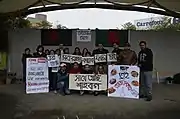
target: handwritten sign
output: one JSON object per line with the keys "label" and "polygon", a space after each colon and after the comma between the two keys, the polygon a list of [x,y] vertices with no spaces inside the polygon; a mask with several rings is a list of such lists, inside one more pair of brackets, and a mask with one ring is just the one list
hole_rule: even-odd
{"label": "handwritten sign", "polygon": [[82,65],[86,65],[86,64],[90,65],[94,65],[94,57],[82,57]]}
{"label": "handwritten sign", "polygon": [[107,62],[117,62],[117,57],[116,53],[107,53]]}
{"label": "handwritten sign", "polygon": [[121,65],[109,65],[108,68],[108,96],[111,97],[118,97],[131,98],[138,99],[139,97],[139,75],[140,71],[139,67],[135,66]]}
{"label": "handwritten sign", "polygon": [[78,62],[76,63],[80,64],[82,60],[82,56],[76,55],[71,55],[70,63]]}
{"label": "handwritten sign", "polygon": [[90,42],[91,40],[91,30],[77,30],[77,41],[80,42]]}
{"label": "handwritten sign", "polygon": [[58,55],[47,55],[48,65],[48,67],[56,67],[60,66],[60,60]]}
{"label": "handwritten sign", "polygon": [[95,63],[98,63],[107,62],[107,55],[105,54],[95,54]]}
{"label": "handwritten sign", "polygon": [[107,75],[102,75],[86,74],[70,74],[69,79],[69,89],[78,90],[92,90],[99,91],[106,90],[107,88]]}
{"label": "handwritten sign", "polygon": [[61,62],[66,63],[71,63],[71,54],[62,54],[61,57]]}
{"label": "handwritten sign", "polygon": [[26,63],[26,92],[27,94],[34,93],[42,93],[49,92],[49,87],[48,70],[48,66],[46,58],[27,58]]}

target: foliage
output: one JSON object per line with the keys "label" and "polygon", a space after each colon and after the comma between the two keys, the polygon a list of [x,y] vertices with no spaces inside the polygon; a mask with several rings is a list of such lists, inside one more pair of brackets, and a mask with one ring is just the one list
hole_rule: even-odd
{"label": "foliage", "polygon": [[22,17],[10,17],[2,16],[4,17],[0,17],[0,25],[1,29],[7,29],[5,30],[20,28],[27,28],[31,27],[31,23],[27,20]]}
{"label": "foliage", "polygon": [[44,29],[48,29],[52,28],[52,24],[50,22],[46,21],[42,21],[38,23],[37,24],[36,28]]}
{"label": "foliage", "polygon": [[67,27],[60,24],[58,24],[57,27],[57,29],[69,29]]}
{"label": "foliage", "polygon": [[123,25],[122,26],[123,28],[121,29],[126,30],[136,30],[136,26],[131,23],[132,22],[128,22]]}

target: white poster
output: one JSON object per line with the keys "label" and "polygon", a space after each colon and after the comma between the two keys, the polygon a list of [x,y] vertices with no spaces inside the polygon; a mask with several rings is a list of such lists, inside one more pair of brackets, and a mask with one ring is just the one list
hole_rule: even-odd
{"label": "white poster", "polygon": [[49,92],[49,87],[48,70],[48,66],[46,58],[27,58],[26,63],[26,92],[27,94],[34,93],[42,93]]}
{"label": "white poster", "polygon": [[116,53],[107,53],[107,62],[117,62],[117,57]]}
{"label": "white poster", "polygon": [[62,54],[61,57],[61,62],[66,63],[71,63],[71,54]]}
{"label": "white poster", "polygon": [[138,99],[139,97],[139,79],[140,71],[139,67],[135,66],[123,65],[109,65],[108,68],[108,96],[111,97],[118,97],[131,98]]}
{"label": "white poster", "polygon": [[77,41],[80,42],[91,42],[91,30],[77,30]]}
{"label": "white poster", "polygon": [[107,62],[107,55],[105,54],[95,54],[95,63],[98,63]]}
{"label": "white poster", "polygon": [[82,60],[82,56],[76,55],[71,55],[70,62],[71,63],[78,62],[76,63],[80,64]]}
{"label": "white poster", "polygon": [[69,79],[69,89],[78,90],[89,90],[98,91],[107,90],[107,75],[103,75],[87,74],[70,74]]}
{"label": "white poster", "polygon": [[82,57],[82,65],[86,65],[86,64],[90,65],[94,65],[94,57]]}
{"label": "white poster", "polygon": [[60,65],[60,60],[58,55],[47,55],[48,65],[48,67],[59,67]]}

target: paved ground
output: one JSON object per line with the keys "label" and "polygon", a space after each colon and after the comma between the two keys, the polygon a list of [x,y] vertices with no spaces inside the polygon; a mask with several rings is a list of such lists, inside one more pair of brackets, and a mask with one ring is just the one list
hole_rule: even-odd
{"label": "paved ground", "polygon": [[180,119],[180,85],[173,85],[155,84],[153,88],[153,101],[149,102],[142,100],[138,100],[115,98],[109,98],[102,95],[95,97],[91,95],[80,96],[75,94],[63,97],[64,96],[59,96],[52,93],[42,94],[36,94],[26,95],[23,88],[23,85],[19,84],[13,85],[0,85],[0,119],[59,119],[63,118],[68,119],[141,119],[139,118],[146,119],[169,119],[171,118],[176,119]]}

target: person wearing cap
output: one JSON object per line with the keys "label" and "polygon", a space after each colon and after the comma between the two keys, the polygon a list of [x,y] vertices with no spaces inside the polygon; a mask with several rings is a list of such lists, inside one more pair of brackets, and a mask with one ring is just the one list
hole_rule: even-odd
{"label": "person wearing cap", "polygon": [[119,57],[117,57],[117,63],[120,65],[136,65],[137,61],[137,57],[136,52],[130,49],[131,45],[128,43],[126,43],[124,49],[119,53]]}
{"label": "person wearing cap", "polygon": [[63,62],[60,66],[60,68],[57,75],[58,79],[57,77],[57,92],[62,95],[63,95],[63,96],[67,94],[67,95],[71,93],[70,92],[68,88],[69,83],[68,85],[69,82],[69,76],[67,72],[67,65],[64,63]]}

